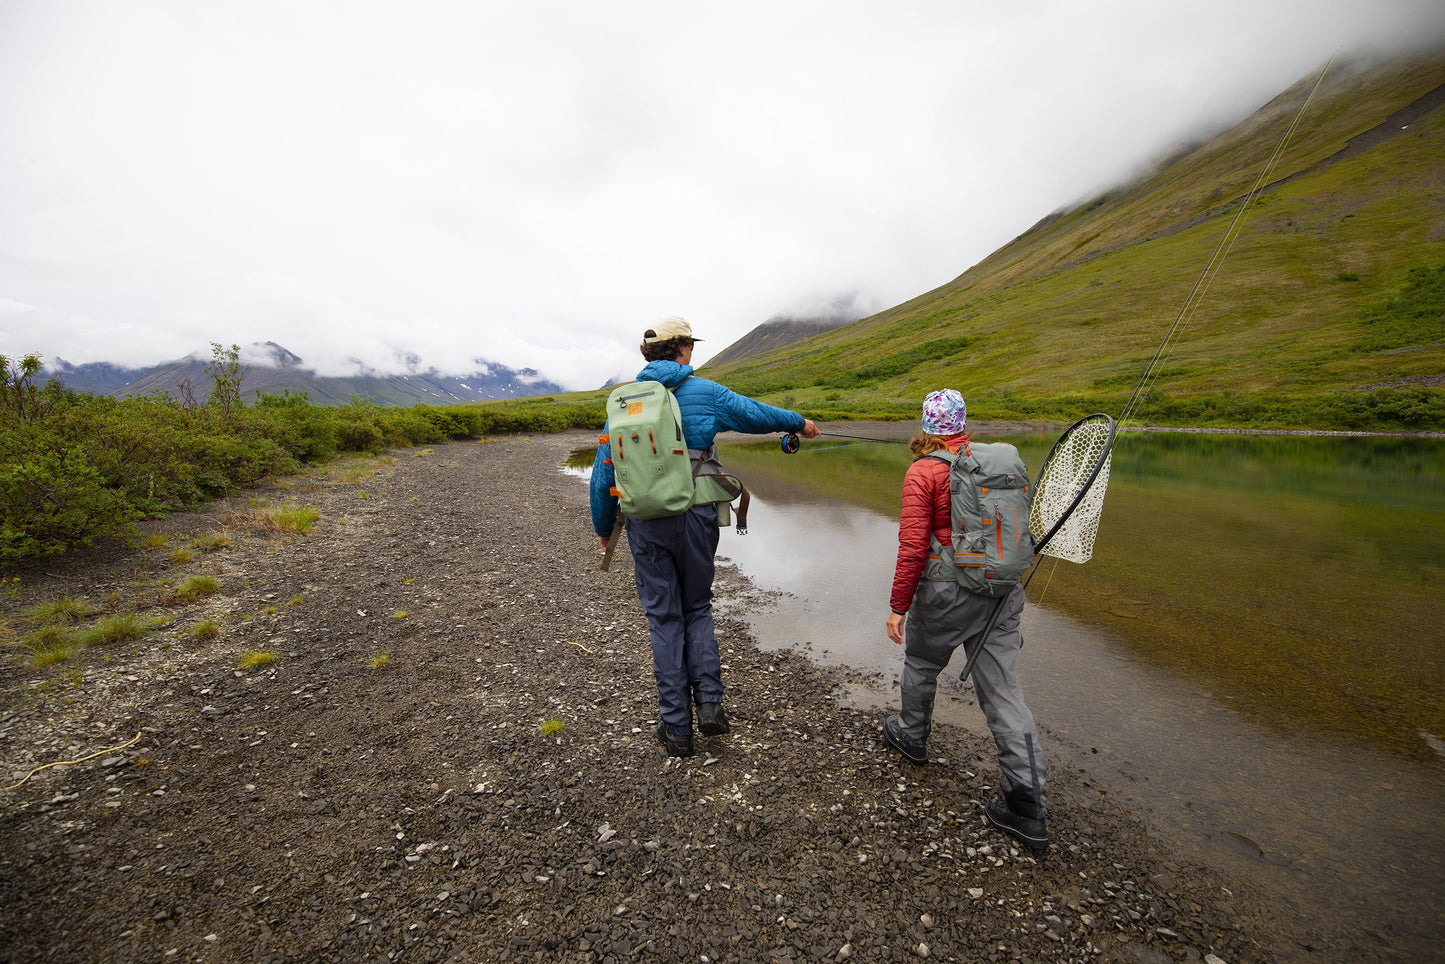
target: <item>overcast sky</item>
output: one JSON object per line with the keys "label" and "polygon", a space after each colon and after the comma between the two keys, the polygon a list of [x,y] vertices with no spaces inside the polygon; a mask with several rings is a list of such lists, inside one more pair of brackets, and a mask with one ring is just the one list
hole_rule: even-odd
{"label": "overcast sky", "polygon": [[408,352],[447,374],[470,373],[475,358],[536,370],[570,388],[590,388],[640,367],[636,346],[650,319],[681,313],[704,339],[700,361],[775,314],[805,316],[839,301],[866,315],[947,282],[1048,213],[1126,177],[1182,138],[1241,119],[1344,47],[1346,54],[1445,36],[1445,4],[1437,0],[1123,0],[1035,2],[439,2],[435,0],[0,0],[0,354],[149,365],[221,342],[277,341],[323,373],[400,369]]}

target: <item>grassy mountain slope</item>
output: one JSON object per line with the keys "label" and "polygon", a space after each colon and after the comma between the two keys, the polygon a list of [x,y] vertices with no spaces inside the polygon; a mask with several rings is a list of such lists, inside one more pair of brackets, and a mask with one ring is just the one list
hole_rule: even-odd
{"label": "grassy mountain slope", "polygon": [[723,365],[742,361],[750,356],[770,353],[807,338],[833,329],[850,322],[855,318],[843,320],[774,318],[757,327],[713,356],[706,364],[713,365]]}
{"label": "grassy mountain slope", "polygon": [[[1183,327],[1137,420],[1174,423],[1389,428],[1445,428],[1445,265],[1445,50],[1379,65],[1332,68],[1259,192],[1243,213],[1227,257]],[[747,393],[822,417],[913,417],[924,394],[938,387],[957,387],[981,417],[1068,417],[1094,410],[1118,413],[1317,78],[1311,75],[1226,133],[1163,164],[1149,177],[1044,220],[949,283],[877,315],[768,354],[707,366],[703,373]]]}

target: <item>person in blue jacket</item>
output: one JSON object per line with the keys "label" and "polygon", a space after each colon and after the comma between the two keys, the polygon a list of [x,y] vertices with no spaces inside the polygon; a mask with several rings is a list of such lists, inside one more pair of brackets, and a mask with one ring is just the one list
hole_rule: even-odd
{"label": "person in blue jacket", "polygon": [[[701,504],[675,516],[647,520],[627,519],[625,523],[638,595],[649,622],[660,711],[657,738],[671,756],[692,755],[693,703],[697,705],[698,730],[707,736],[722,735],[731,729],[722,705],[724,690],[712,611],[712,590],[719,533],[717,504]],[[793,432],[812,439],[820,434],[814,423],[798,413],[768,405],[736,393],[720,384],[694,375],[690,362],[696,340],[688,323],[682,318],[668,317],[645,331],[640,349],[647,363],[636,379],[656,381],[675,391],[688,453],[694,459],[715,458],[714,437],[724,431],[752,433]],[[598,446],[590,482],[591,515],[595,531],[605,549],[613,530],[618,509],[610,447],[606,442]]]}

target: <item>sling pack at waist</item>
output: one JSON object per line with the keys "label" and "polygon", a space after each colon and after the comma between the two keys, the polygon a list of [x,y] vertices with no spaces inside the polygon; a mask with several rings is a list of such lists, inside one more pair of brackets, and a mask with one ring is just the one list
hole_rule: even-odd
{"label": "sling pack at waist", "polygon": [[[737,530],[740,535],[747,532],[747,513],[750,501],[750,494],[741,480],[723,470],[717,458],[716,446],[705,450],[686,450],[691,466],[690,474],[694,490],[693,499],[689,506],[715,503],[718,513],[718,526],[728,526],[732,499],[740,498],[737,513]],[[615,548],[624,526],[624,513],[620,510],[614,527],[606,543],[601,569],[608,572]],[[610,439],[606,434],[598,439],[605,445]],[[620,492],[614,487],[614,494],[619,495],[619,511],[621,506]]]}
{"label": "sling pack at waist", "polygon": [[693,464],[694,492],[693,505],[716,504],[718,509],[718,527],[726,527],[730,522],[729,518],[732,500],[739,499],[736,528],[739,534],[747,534],[747,514],[750,501],[750,494],[741,480],[725,471],[718,460],[716,446],[714,445],[707,450],[689,450],[688,454]]}
{"label": "sling pack at waist", "polygon": [[935,536],[930,535],[930,562],[925,574],[932,578],[953,578],[968,591],[998,597],[1014,591],[1034,560],[1034,540],[1028,526],[1032,489],[1026,466],[1015,447],[1007,443],[966,443],[957,455],[944,450],[926,456],[948,463],[952,544],[942,546]]}

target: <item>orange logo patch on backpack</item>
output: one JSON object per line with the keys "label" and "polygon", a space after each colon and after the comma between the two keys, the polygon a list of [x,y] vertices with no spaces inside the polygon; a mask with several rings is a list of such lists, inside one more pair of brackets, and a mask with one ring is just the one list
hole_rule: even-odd
{"label": "orange logo patch on backpack", "polygon": [[628,406],[628,416],[636,416],[642,413],[643,406],[641,402],[630,402]]}

